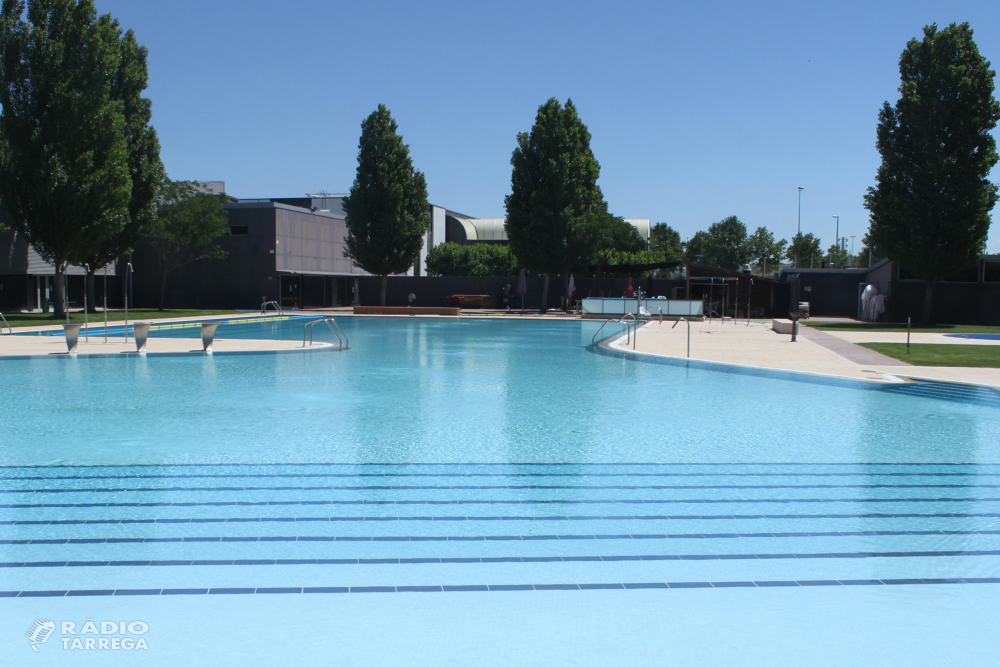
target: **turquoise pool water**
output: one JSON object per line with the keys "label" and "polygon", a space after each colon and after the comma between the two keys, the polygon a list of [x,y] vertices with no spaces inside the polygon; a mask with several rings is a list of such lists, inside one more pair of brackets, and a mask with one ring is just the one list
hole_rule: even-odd
{"label": "turquoise pool water", "polygon": [[[667,661],[748,664],[885,664],[987,664],[999,647],[993,629],[1000,614],[1000,410],[990,393],[865,388],[850,382],[713,371],[598,355],[588,347],[597,325],[581,322],[340,318],[350,350],[278,354],[2,360],[0,459],[0,605],[5,628],[0,650],[17,664],[104,664],[119,657],[96,642],[139,635],[63,633],[61,622],[142,621],[149,649],[132,649],[144,664],[661,664]],[[219,336],[302,338],[302,320],[220,327]],[[58,628],[34,653],[24,634],[35,619],[52,619]]]}

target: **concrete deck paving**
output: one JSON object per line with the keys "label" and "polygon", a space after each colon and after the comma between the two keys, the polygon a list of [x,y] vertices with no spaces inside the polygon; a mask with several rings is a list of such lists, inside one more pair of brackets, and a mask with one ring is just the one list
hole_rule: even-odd
{"label": "concrete deck paving", "polygon": [[[871,332],[861,331],[821,331],[807,327],[801,327],[817,333],[825,333],[853,343],[906,343],[906,332],[886,331],[875,331]],[[910,344],[937,344],[960,345],[1000,345],[1000,340],[953,337],[940,333],[921,332],[910,334]]]}
{"label": "concrete deck paving", "polygon": [[[691,359],[749,367],[850,378],[882,383],[897,382],[901,379],[929,379],[1000,387],[1000,369],[914,366],[856,345],[841,335],[800,327],[797,342],[792,343],[788,335],[773,333],[769,323],[753,322],[748,326],[746,321],[721,323],[717,321],[691,322]],[[687,337],[687,323],[659,322],[654,321],[639,330],[634,352],[684,359],[686,355]],[[613,348],[626,349],[624,338],[607,345]],[[627,348],[631,352],[634,347],[630,343]]]}

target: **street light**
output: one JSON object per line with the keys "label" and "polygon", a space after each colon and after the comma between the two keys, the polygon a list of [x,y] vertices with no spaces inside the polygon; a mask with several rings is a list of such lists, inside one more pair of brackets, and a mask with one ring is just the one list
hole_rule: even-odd
{"label": "street light", "polygon": [[[839,232],[839,215],[832,215],[836,220],[835,247],[838,249],[837,254],[839,256],[840,241]],[[831,257],[831,268],[836,268],[836,263],[833,257]]]}
{"label": "street light", "polygon": [[799,252],[801,237],[801,193],[804,188],[802,187],[798,187],[798,218],[796,242],[795,261],[795,267],[799,269]]}

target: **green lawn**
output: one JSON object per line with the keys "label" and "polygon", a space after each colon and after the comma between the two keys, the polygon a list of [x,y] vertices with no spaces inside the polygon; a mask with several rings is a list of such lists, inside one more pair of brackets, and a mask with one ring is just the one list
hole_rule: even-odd
{"label": "green lawn", "polygon": [[919,366],[989,367],[1000,368],[1000,346],[981,345],[911,344],[910,348],[911,352],[907,355],[905,343],[860,343],[860,345],[882,354]]}
{"label": "green lawn", "polygon": [[[906,332],[907,327],[906,323],[862,322],[818,322],[800,321],[800,323],[819,330],[836,331]],[[989,333],[1000,334],[1000,326],[954,325],[947,324],[935,325],[922,325],[914,323],[911,328],[912,332],[943,333]]]}
{"label": "green lawn", "polygon": [[[134,321],[178,317],[193,317],[241,313],[247,315],[253,314],[245,311],[223,310],[168,309],[161,312],[155,309],[129,309],[129,318],[130,322]],[[65,317],[57,318],[53,314],[30,313],[6,314],[4,316],[12,328],[52,325],[58,325],[66,323]],[[125,314],[123,310],[108,310],[108,322],[124,320]],[[91,325],[103,323],[104,319],[104,312],[90,313],[89,318]],[[69,323],[84,323],[84,314],[81,312],[71,312]]]}

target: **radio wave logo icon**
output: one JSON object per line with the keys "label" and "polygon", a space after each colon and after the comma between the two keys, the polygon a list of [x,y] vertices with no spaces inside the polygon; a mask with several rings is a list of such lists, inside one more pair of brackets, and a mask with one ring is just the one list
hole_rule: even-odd
{"label": "radio wave logo icon", "polygon": [[56,628],[55,623],[49,619],[36,619],[31,625],[25,635],[29,642],[33,651],[38,652],[39,650],[36,645],[46,643]]}

